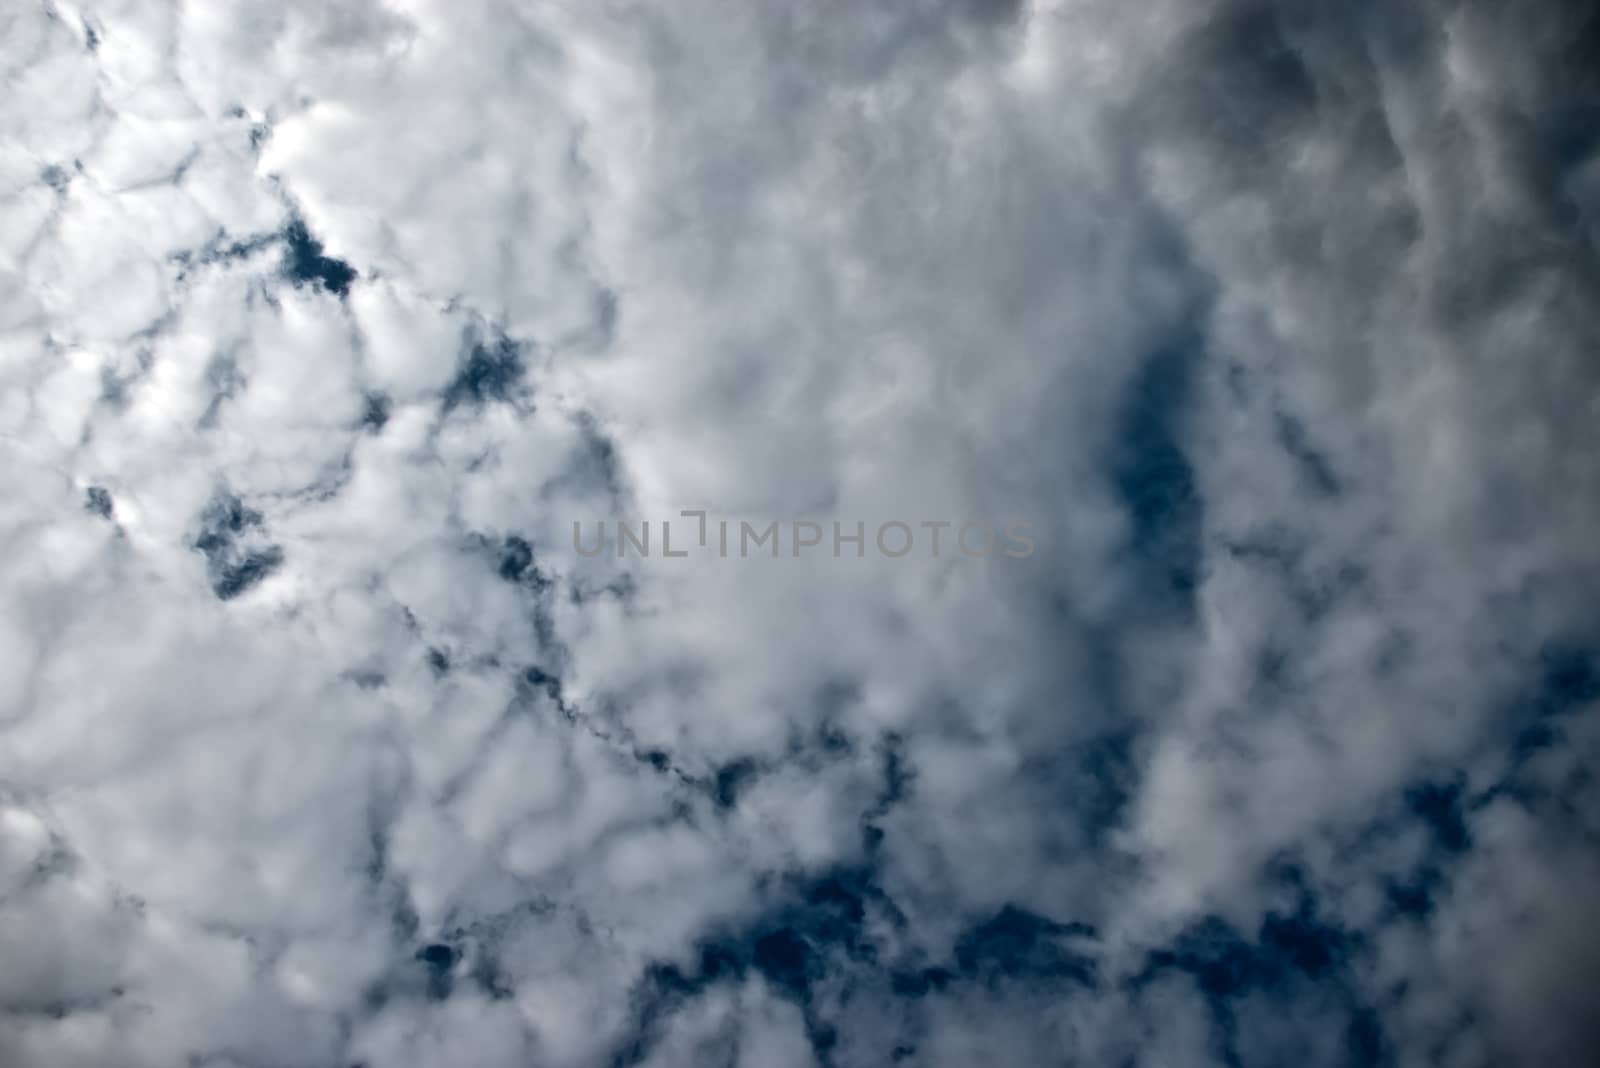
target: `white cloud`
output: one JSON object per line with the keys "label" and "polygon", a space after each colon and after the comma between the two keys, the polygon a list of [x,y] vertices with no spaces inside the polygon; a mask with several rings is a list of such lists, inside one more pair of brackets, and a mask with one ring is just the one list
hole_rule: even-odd
{"label": "white cloud", "polygon": [[[1510,18],[1483,4],[1285,9],[1249,0],[1129,6],[1095,0],[605,4],[41,4],[0,17],[0,546],[0,1062],[24,1064],[867,1064],[1145,1060],[1265,1064],[1298,1047],[1410,1063],[1579,1063],[1594,959],[1578,904],[1595,875],[1590,826],[1600,453],[1593,347],[1593,100],[1576,7]],[[583,557],[571,525],[670,520],[679,546],[688,509],[783,528],[782,559]],[[1031,522],[1039,550],[1026,560],[965,558],[953,545],[964,521]],[[912,525],[911,557],[832,558],[833,521]],[[789,522],[820,522],[825,545],[794,560]],[[922,520],[951,522],[934,561]]]}

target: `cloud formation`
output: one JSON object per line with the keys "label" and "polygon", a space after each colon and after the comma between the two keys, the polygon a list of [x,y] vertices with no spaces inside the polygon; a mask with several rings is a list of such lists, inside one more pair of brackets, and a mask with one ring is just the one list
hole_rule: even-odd
{"label": "cloud formation", "polygon": [[[1587,1065],[1599,1040],[1588,1007],[1600,946],[1584,905],[1600,883],[1595,766],[1600,754],[1600,304],[1600,20],[1579,3],[1020,0],[513,3],[508,0],[156,4],[26,2],[0,21],[0,858],[0,1063],[30,1066],[797,1066],[1122,1064]],[[1032,556],[648,558],[577,552],[571,525],[676,519],[684,508],[749,522],[1029,521],[1039,538]]]}

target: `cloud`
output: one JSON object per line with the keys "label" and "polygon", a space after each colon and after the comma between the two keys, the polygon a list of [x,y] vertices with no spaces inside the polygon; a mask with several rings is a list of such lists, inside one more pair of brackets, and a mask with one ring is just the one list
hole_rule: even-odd
{"label": "cloud", "polygon": [[[0,757],[0,1062],[36,1065],[799,1065],[1120,1063],[1585,1064],[1594,1039],[1581,996],[1597,967],[1580,906],[1592,884],[1600,475],[1595,369],[1595,19],[1576,4],[1508,14],[1492,5],[1024,2],[557,4],[39,4],[6,16],[0,163]],[[793,522],[910,526],[916,552],[792,553]],[[1035,553],[973,559],[957,541],[962,523],[1031,524]],[[715,554],[719,522],[781,525],[779,558]],[[619,521],[658,538],[650,558],[614,553]],[[614,540],[590,556],[571,537],[605,521]]]}

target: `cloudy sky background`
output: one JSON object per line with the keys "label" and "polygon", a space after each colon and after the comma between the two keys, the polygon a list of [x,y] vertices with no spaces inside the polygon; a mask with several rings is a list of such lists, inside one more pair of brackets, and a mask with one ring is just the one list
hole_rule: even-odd
{"label": "cloudy sky background", "polygon": [[[1347,0],[500,0],[12,0],[0,22],[0,1065],[36,1068],[1093,1066],[1588,1065],[1599,1043],[1600,674],[1600,21],[1587,4]],[[589,559],[573,551],[571,523],[669,518],[689,507],[736,519],[1031,521],[1039,546],[1030,558]]]}

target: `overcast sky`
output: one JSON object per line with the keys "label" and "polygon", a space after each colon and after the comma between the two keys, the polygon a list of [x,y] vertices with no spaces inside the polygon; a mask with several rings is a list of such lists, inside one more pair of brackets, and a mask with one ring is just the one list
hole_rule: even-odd
{"label": "overcast sky", "polygon": [[[8,0],[0,5],[0,1066],[7,1068],[1123,1068],[1587,1067],[1600,1040],[1600,248],[1600,14],[1561,0]],[[740,526],[778,522],[778,551],[739,552]],[[617,524],[654,527],[651,555],[616,553]]]}

